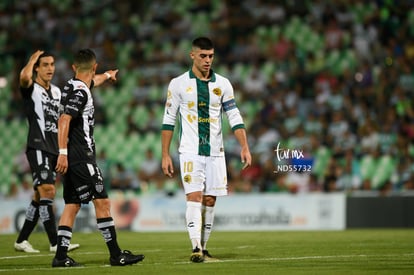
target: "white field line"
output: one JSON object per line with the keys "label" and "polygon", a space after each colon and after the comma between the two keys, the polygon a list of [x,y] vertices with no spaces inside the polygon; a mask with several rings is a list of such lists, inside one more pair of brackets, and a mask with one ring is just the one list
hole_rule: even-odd
{"label": "white field line", "polygon": [[[277,261],[302,260],[321,259],[328,259],[351,258],[362,258],[367,257],[365,258],[371,257],[369,258],[380,257],[385,257],[389,258],[394,257],[400,257],[404,256],[405,257],[414,256],[414,253],[411,253],[407,254],[391,254],[387,255],[383,254],[373,255],[363,255],[365,254],[357,255],[336,255],[314,256],[291,257],[284,257],[276,258],[278,257],[268,258],[245,259],[232,259],[220,260],[212,262],[205,262],[209,264],[215,263],[238,262],[251,262],[270,261],[268,262]],[[177,262],[173,264],[188,264],[192,262],[187,261],[185,262]]]}
{"label": "white field line", "polygon": [[[376,254],[368,255],[364,254],[356,255],[336,255],[314,256],[288,257],[257,258],[255,259],[233,259],[221,260],[213,262],[206,262],[205,264],[216,264],[232,262],[249,262],[266,261],[270,262],[279,261],[300,260],[323,259],[355,258],[362,258],[385,257],[389,258],[400,257],[407,257],[414,256],[414,253],[409,253],[407,254]],[[32,271],[51,270],[51,267],[45,267],[43,268],[34,268],[0,269],[0,273],[3,272],[11,272],[9,271],[17,272],[21,271],[23,272]],[[14,256],[0,257],[0,260],[11,259],[25,258],[34,257],[50,257],[54,254],[41,254],[37,255],[29,254],[31,255],[18,256]],[[96,265],[92,265],[90,266],[86,266],[73,268],[74,270],[78,269],[87,269],[92,268],[96,269],[97,267]],[[172,263],[175,264],[193,264],[189,261]],[[98,267],[105,268],[110,267],[110,265],[100,265]],[[155,262],[149,265],[159,265],[164,263]],[[76,253],[79,254],[92,254],[92,252],[84,252],[82,253]],[[145,260],[144,262],[137,264],[137,266],[142,265],[146,265]],[[93,252],[93,254],[105,254],[104,252],[100,253]],[[60,269],[68,269],[66,268],[57,268]]]}

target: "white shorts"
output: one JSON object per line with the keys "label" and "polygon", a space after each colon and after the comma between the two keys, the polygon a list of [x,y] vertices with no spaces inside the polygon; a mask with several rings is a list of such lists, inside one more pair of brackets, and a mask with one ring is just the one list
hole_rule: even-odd
{"label": "white shorts", "polygon": [[199,191],[203,191],[203,195],[220,196],[224,196],[228,194],[227,189],[227,176],[226,165],[224,156],[203,156],[186,153],[181,153],[179,158],[180,160],[180,170],[183,187],[186,194]]}

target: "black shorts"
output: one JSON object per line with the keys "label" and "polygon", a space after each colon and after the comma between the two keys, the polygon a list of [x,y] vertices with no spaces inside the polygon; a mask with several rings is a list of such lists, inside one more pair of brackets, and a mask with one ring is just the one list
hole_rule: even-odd
{"label": "black shorts", "polygon": [[63,178],[63,184],[64,188],[63,193],[63,197],[66,204],[81,204],[79,203],[87,204],[94,199],[104,198],[108,198],[108,195],[104,187],[103,181],[102,174],[99,168],[96,164],[90,163],[78,163],[70,166],[67,172]]}
{"label": "black shorts", "polygon": [[33,181],[33,185],[35,189],[38,185],[45,184],[55,184],[56,178],[56,174],[55,169],[57,162],[57,156],[44,151],[32,149],[28,149],[26,153],[27,158],[32,172]]}

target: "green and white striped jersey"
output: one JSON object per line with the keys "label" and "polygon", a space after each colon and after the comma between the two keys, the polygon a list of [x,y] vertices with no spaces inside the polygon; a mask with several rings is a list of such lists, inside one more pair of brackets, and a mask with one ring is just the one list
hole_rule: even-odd
{"label": "green and white striped jersey", "polygon": [[191,70],[173,79],[169,83],[162,128],[164,130],[173,130],[178,112],[180,121],[180,140],[179,153],[190,153],[207,156],[223,156],[224,152],[222,130],[222,116],[223,110],[226,114],[230,125],[233,131],[239,128],[244,128],[243,120],[236,105],[233,88],[229,80],[221,75],[211,72],[211,79],[208,81],[203,81],[197,78]]}

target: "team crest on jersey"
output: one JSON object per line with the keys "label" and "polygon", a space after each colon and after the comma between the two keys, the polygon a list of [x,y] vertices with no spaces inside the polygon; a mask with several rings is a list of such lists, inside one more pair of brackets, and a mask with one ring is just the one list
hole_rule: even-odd
{"label": "team crest on jersey", "polygon": [[193,90],[193,88],[192,87],[188,87],[186,90],[187,93],[191,93]]}
{"label": "team crest on jersey", "polygon": [[189,174],[185,175],[183,179],[184,179],[184,182],[189,183],[191,183],[192,180],[191,175],[187,175]]}
{"label": "team crest on jersey", "polygon": [[191,102],[187,102],[189,103],[187,104],[189,109],[190,109],[195,106],[195,103],[193,101],[189,101]]}
{"label": "team crest on jersey", "polygon": [[171,99],[172,98],[172,94],[170,90],[168,90],[167,95],[167,99]]}
{"label": "team crest on jersey", "polygon": [[221,96],[222,94],[222,92],[220,88],[214,88],[213,91],[214,94],[218,96]]}

